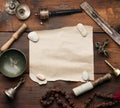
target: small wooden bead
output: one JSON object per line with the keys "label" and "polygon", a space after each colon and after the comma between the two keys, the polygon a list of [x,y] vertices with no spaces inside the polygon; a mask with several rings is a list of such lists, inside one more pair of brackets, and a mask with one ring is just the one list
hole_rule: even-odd
{"label": "small wooden bead", "polygon": [[48,99],[53,101],[54,99],[54,97],[51,97]]}
{"label": "small wooden bead", "polygon": [[60,104],[62,103],[62,100],[58,99],[60,100],[57,100],[57,103]]}
{"label": "small wooden bead", "polygon": [[58,97],[60,96],[57,94],[55,94],[56,99]]}
{"label": "small wooden bead", "polygon": [[70,106],[73,106],[75,104],[71,101],[69,102]]}
{"label": "small wooden bead", "polygon": [[65,98],[68,99],[71,97],[68,95],[66,95]]}
{"label": "small wooden bead", "polygon": [[67,104],[63,103],[62,107],[63,105],[63,108],[67,108]]}

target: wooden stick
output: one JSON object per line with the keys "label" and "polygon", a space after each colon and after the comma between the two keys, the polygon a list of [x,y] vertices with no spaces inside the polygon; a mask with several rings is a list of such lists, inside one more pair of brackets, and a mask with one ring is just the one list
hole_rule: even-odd
{"label": "wooden stick", "polygon": [[18,38],[21,34],[21,33],[25,32],[24,31],[27,27],[27,25],[25,23],[23,24],[22,25],[12,36],[0,49],[2,51],[4,51],[8,49],[13,42],[17,39],[18,39]]}

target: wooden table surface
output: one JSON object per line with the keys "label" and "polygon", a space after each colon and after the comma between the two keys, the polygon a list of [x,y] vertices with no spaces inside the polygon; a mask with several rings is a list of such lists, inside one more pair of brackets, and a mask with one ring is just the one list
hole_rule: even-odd
{"label": "wooden table surface", "polygon": [[[83,0],[18,0],[21,2],[19,3],[24,3],[28,5],[29,6],[31,10],[31,14],[30,18],[24,21],[21,21],[17,19],[15,15],[11,15],[7,14],[4,10],[5,2],[7,0],[2,0],[0,4],[0,46],[2,46],[12,35],[24,22],[28,25],[28,29],[23,33],[21,37],[12,44],[10,48],[16,48],[22,50],[25,54],[26,55],[28,64],[25,73],[21,76],[17,78],[13,79],[8,78],[0,74],[0,108],[42,108],[42,106],[40,102],[40,97],[46,94],[47,91],[52,88],[58,87],[62,89],[68,93],[72,94],[72,88],[82,84],[81,82],[65,82],[63,81],[49,82],[45,85],[41,86],[34,82],[29,78],[29,42],[27,36],[30,31],[39,30],[55,29],[58,28],[66,26],[73,26],[79,23],[83,23],[84,24],[93,26],[94,32],[94,39],[93,44],[96,42],[102,42],[106,39],[109,39],[110,42],[106,49],[109,52],[110,56],[109,58],[106,58],[98,54],[96,49],[94,46],[94,69],[95,79],[96,79],[104,75],[109,72],[112,72],[112,69],[105,64],[104,60],[106,59],[111,62],[113,66],[120,69],[120,46],[115,43],[88,15],[84,12],[65,16],[51,17],[47,22],[42,25],[41,26],[39,18],[35,16],[35,14],[41,6],[42,7],[46,7],[50,10],[60,10],[80,8],[80,4],[85,1]],[[118,0],[86,0],[87,2],[91,4],[94,8],[112,27],[117,30],[120,26],[120,1]],[[100,92],[102,94],[108,94],[112,93],[113,95],[116,91],[120,91],[120,78],[113,77],[113,79],[105,83],[98,86],[94,89],[80,96],[76,97],[72,95],[73,100],[75,104],[76,108],[84,108],[84,102],[91,96],[96,92]],[[26,79],[25,83],[24,83],[21,87],[16,94],[15,99],[16,100],[11,101],[7,99],[3,92],[4,92],[5,89],[15,86],[19,80],[23,75]],[[106,102],[106,100],[96,99],[92,102],[91,103],[90,108],[94,108],[94,105],[99,104],[103,102]],[[49,107],[51,108],[59,108],[57,104],[55,102],[54,104]],[[120,104],[116,105],[111,108],[120,108]]]}

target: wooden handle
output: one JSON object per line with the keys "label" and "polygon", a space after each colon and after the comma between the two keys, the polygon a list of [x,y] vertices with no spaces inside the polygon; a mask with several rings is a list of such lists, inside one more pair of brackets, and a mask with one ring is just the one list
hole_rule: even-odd
{"label": "wooden handle", "polygon": [[112,77],[113,76],[109,73],[105,75],[104,76],[99,78],[93,82],[92,83],[92,84],[94,87],[106,81],[111,79]]}
{"label": "wooden handle", "polygon": [[3,51],[7,50],[13,42],[17,39],[18,39],[18,37],[22,34],[20,33],[24,33],[23,32],[27,27],[28,26],[24,23],[12,36],[1,48],[0,50]]}

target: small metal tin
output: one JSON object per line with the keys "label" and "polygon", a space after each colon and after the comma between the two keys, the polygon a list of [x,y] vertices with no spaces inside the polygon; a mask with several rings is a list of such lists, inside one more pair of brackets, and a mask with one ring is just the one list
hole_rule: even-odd
{"label": "small metal tin", "polygon": [[24,4],[21,4],[17,7],[16,12],[16,17],[21,20],[27,20],[25,19],[29,18],[30,14],[30,10],[28,6]]}

